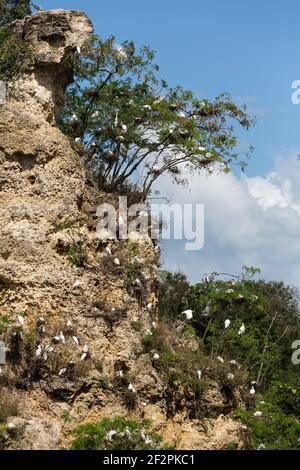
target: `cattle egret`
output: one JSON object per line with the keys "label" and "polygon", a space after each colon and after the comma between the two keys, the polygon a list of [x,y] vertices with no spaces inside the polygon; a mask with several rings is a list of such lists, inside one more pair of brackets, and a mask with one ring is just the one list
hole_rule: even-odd
{"label": "cattle egret", "polygon": [[82,143],[81,142],[81,138],[80,137],[76,137],[75,139],[75,143],[78,144]]}
{"label": "cattle egret", "polygon": [[111,310],[112,313],[115,313],[116,312],[116,308],[114,306]]}
{"label": "cattle egret", "polygon": [[264,401],[260,401],[259,403],[263,405],[267,402]]}
{"label": "cattle egret", "polygon": [[256,385],[258,383],[255,381],[251,381],[251,385]]}
{"label": "cattle egret", "polygon": [[12,423],[8,423],[7,428],[9,431],[13,431],[15,429],[15,425]]}
{"label": "cattle egret", "polygon": [[106,434],[106,438],[110,441],[111,441],[113,437],[117,434],[117,431],[113,430],[111,430]]}
{"label": "cattle egret", "polygon": [[245,326],[243,322],[239,330],[238,335],[243,335],[245,332]]}
{"label": "cattle egret", "polygon": [[42,348],[40,344],[36,350],[36,357],[41,357],[42,353]]}
{"label": "cattle egret", "polygon": [[264,450],[266,448],[264,444],[262,443],[258,446],[257,450]]}
{"label": "cattle egret", "polygon": [[108,245],[105,249],[105,250],[108,255],[112,255],[112,252],[110,247]]}
{"label": "cattle egret", "polygon": [[239,294],[237,298],[240,299],[244,299],[244,296],[241,294]]}
{"label": "cattle egret", "polygon": [[133,105],[134,104],[134,100],[130,99],[129,101],[129,105]]}
{"label": "cattle egret", "polygon": [[74,112],[71,117],[71,121],[74,122],[78,121],[78,117]]}
{"label": "cattle egret", "polygon": [[232,365],[238,365],[238,362],[235,360],[231,360],[228,362]]}
{"label": "cattle egret", "polygon": [[45,333],[45,329],[44,325],[41,324],[40,326],[39,324],[38,331],[40,334],[44,334]]}
{"label": "cattle egret", "polygon": [[154,320],[152,323],[152,326],[155,330],[157,327],[156,323]]}
{"label": "cattle egret", "polygon": [[69,320],[66,322],[66,326],[69,328],[71,328],[73,325],[71,320]]}
{"label": "cattle egret", "polygon": [[89,349],[87,345],[84,345],[82,350],[84,353],[88,353]]}
{"label": "cattle egret", "polygon": [[148,303],[147,306],[147,310],[150,311],[152,310],[152,303]]}
{"label": "cattle egret", "polygon": [[208,152],[207,152],[205,156],[207,158],[211,158],[212,157],[212,153]]}
{"label": "cattle egret", "polygon": [[118,125],[118,113],[115,114],[114,126],[117,127]]}
{"label": "cattle egret", "polygon": [[24,326],[25,321],[23,316],[21,315],[17,315],[17,326],[21,328],[25,327]]}
{"label": "cattle egret", "polygon": [[210,308],[209,305],[207,305],[204,310],[203,313],[204,316],[209,316],[210,312]]}
{"label": "cattle egret", "polygon": [[83,361],[87,358],[87,353],[83,353],[81,356],[80,360]]}
{"label": "cattle egret", "polygon": [[122,370],[121,370],[117,372],[117,376],[121,378],[124,376],[122,375],[124,375]]}
{"label": "cattle egret", "polygon": [[136,391],[133,385],[130,383],[128,386],[128,390],[134,393],[136,393]]}
{"label": "cattle egret", "polygon": [[227,329],[230,325],[231,321],[228,319],[226,320],[225,321],[225,329]]}
{"label": "cattle egret", "polygon": [[253,396],[254,396],[256,392],[255,391],[254,387],[252,386],[250,390],[250,395]]}
{"label": "cattle egret", "polygon": [[235,379],[234,378],[234,374],[230,373],[229,372],[227,376],[229,380]]}
{"label": "cattle egret", "polygon": [[255,417],[259,417],[257,418],[262,417],[263,414],[262,411],[257,411],[252,415]]}
{"label": "cattle egret", "polygon": [[223,364],[224,363],[224,359],[220,356],[218,356],[217,359],[219,362]]}
{"label": "cattle egret", "polygon": [[226,290],[225,293],[230,294],[234,292],[235,291],[231,288],[230,288]]}
{"label": "cattle egret", "polygon": [[72,337],[72,338],[74,342],[78,347],[79,345],[79,341],[77,337],[75,336]]}
{"label": "cattle egret", "polygon": [[65,374],[67,369],[65,368],[64,368],[60,370],[58,375],[61,376]]}
{"label": "cattle egret", "polygon": [[182,316],[183,315],[185,316],[187,320],[191,320],[193,317],[193,311],[191,310],[186,310],[182,312]]}
{"label": "cattle egret", "polygon": [[78,45],[76,49],[78,54],[81,54],[81,47],[79,46]]}
{"label": "cattle egret", "polygon": [[38,323],[42,324],[45,323],[45,319],[43,317],[39,317],[38,319]]}
{"label": "cattle egret", "polygon": [[199,370],[197,372],[198,379],[200,380],[202,376],[202,372],[203,371]]}
{"label": "cattle egret", "polygon": [[65,343],[65,337],[62,331],[60,331],[59,336],[59,338],[60,342]]}
{"label": "cattle egret", "polygon": [[114,263],[116,266],[120,266],[120,260],[117,258],[114,259]]}
{"label": "cattle egret", "polygon": [[73,288],[78,288],[78,290],[81,286],[81,284],[79,280],[75,280],[77,281],[73,284]]}
{"label": "cattle egret", "polygon": [[118,55],[123,58],[126,58],[127,57],[127,53],[126,52],[122,46],[120,46],[117,50]]}
{"label": "cattle egret", "polygon": [[125,133],[129,130],[128,129],[127,125],[123,124],[121,126],[122,131]]}
{"label": "cattle egret", "polygon": [[147,104],[142,107],[146,110],[151,110],[152,109],[150,105]]}
{"label": "cattle egret", "polygon": [[206,148],[202,146],[200,146],[199,145],[198,150],[202,152],[206,151]]}
{"label": "cattle egret", "polygon": [[99,111],[97,111],[92,114],[92,118],[95,119],[99,118],[100,114]]}
{"label": "cattle egret", "polygon": [[150,329],[147,329],[145,333],[147,336],[152,336],[153,333],[152,333]]}
{"label": "cattle egret", "polygon": [[160,357],[158,353],[154,353],[153,358],[153,360],[159,360]]}

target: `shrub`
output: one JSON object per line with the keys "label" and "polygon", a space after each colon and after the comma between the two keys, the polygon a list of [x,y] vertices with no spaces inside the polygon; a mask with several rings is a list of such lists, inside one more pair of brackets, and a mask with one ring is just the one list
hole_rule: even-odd
{"label": "shrub", "polygon": [[163,442],[161,437],[157,434],[148,431],[150,423],[145,421],[140,423],[136,421],[130,420],[120,416],[112,419],[104,418],[100,422],[84,424],[72,431],[72,435],[76,436],[71,445],[71,450],[154,450],[163,448]]}

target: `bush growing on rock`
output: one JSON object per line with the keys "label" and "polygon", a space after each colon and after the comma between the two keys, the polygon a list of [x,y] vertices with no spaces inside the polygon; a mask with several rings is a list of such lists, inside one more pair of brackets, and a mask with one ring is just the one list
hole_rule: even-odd
{"label": "bush growing on rock", "polygon": [[94,423],[88,423],[80,426],[71,432],[75,438],[71,445],[71,450],[156,450],[164,448],[163,439],[157,434],[148,431],[150,423],[146,421],[140,422],[124,418],[119,416],[113,419],[105,418],[98,422]]}

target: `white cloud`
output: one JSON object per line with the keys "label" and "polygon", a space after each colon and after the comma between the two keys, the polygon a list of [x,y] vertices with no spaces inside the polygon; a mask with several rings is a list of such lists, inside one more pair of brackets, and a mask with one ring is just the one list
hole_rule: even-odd
{"label": "white cloud", "polygon": [[290,158],[277,160],[273,171],[264,177],[260,176],[239,178],[232,174],[219,174],[208,176],[196,176],[190,181],[189,190],[175,187],[166,177],[162,186],[164,192],[173,202],[190,203],[205,203],[205,246],[201,251],[188,253],[184,249],[184,241],[169,241],[163,243],[163,254],[166,269],[181,270],[187,273],[192,281],[197,281],[205,274],[213,271],[238,273],[242,265],[258,266],[262,271],[262,278],[280,280],[300,286],[300,163],[295,153]]}

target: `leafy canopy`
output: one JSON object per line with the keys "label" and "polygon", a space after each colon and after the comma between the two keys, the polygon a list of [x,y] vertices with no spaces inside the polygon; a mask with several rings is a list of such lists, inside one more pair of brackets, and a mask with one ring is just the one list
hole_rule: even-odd
{"label": "leafy canopy", "polygon": [[12,21],[23,18],[25,16],[31,13],[30,2],[27,0],[0,0],[0,80],[6,81],[11,81],[16,78],[25,71],[32,60],[32,54],[28,46],[19,38],[18,38],[8,26]]}
{"label": "leafy canopy", "polygon": [[[140,191],[142,200],[149,194],[154,182],[162,175],[168,173],[177,184],[187,182],[184,173],[206,169],[211,172],[217,165],[227,172],[233,163],[238,161],[238,157],[234,150],[237,142],[235,134],[235,124],[247,129],[253,122],[247,114],[245,107],[238,107],[227,94],[222,94],[212,101],[197,98],[192,92],[179,87],[171,88],[164,80],[160,80],[157,76],[159,68],[154,61],[154,52],[147,46],[137,50],[132,42],[126,41],[120,47],[116,47],[114,36],[105,41],[93,35],[75,61],[75,80],[67,91],[67,100],[61,123],[62,130],[76,141],[77,149],[86,160],[88,166],[97,177],[100,186],[118,190],[129,184],[136,191]],[[240,166],[244,167],[245,161],[239,161]]]}

